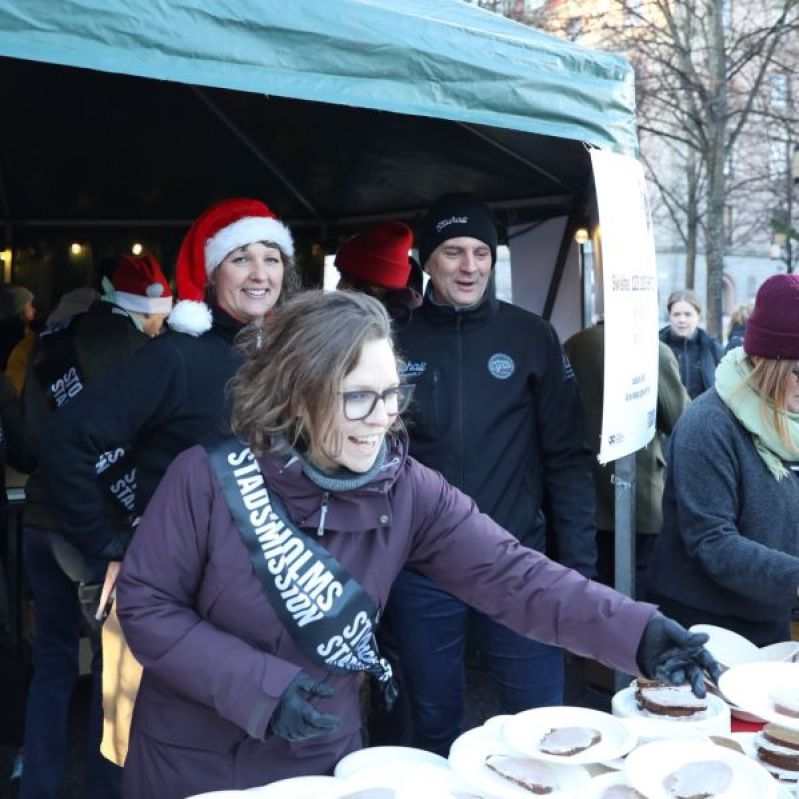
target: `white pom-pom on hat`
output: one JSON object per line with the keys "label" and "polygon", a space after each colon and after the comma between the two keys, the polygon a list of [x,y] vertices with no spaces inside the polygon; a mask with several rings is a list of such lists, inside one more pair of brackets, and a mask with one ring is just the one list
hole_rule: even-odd
{"label": "white pom-pom on hat", "polygon": [[213,319],[211,310],[206,303],[192,300],[181,300],[174,307],[167,319],[170,329],[191,335],[198,336],[210,330],[213,323]]}

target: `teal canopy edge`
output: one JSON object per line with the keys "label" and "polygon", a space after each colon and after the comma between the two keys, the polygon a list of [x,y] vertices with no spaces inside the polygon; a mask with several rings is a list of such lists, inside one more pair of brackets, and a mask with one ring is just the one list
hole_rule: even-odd
{"label": "teal canopy edge", "polygon": [[629,154],[637,154],[633,72],[623,57],[586,49],[456,0],[167,0],[0,0],[0,55],[163,80],[451,120],[571,139]]}

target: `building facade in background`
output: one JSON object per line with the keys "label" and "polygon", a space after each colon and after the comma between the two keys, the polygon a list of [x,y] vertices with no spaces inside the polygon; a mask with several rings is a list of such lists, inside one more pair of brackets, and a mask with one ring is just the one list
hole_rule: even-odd
{"label": "building facade in background", "polygon": [[[723,220],[722,308],[725,318],[737,305],[752,301],[760,284],[773,273],[799,268],[799,158],[796,154],[799,148],[799,2],[788,0],[476,0],[478,5],[590,47],[625,54],[635,70],[642,159],[647,169],[655,230],[661,307],[671,290],[692,284],[701,298],[707,297],[707,246],[708,204],[714,202]],[[723,185],[722,193],[708,191],[716,161],[724,177],[715,172],[713,186]],[[714,125],[723,116],[724,125]]]}

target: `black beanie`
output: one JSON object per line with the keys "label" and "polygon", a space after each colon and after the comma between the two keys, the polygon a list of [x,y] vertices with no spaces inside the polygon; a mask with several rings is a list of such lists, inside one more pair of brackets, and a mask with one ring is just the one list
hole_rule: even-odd
{"label": "black beanie", "polygon": [[496,261],[497,230],[488,207],[473,195],[466,193],[455,193],[441,196],[431,206],[418,232],[418,248],[420,264],[424,267],[433,251],[446,240],[461,237],[471,237],[483,242],[491,249],[492,268]]}

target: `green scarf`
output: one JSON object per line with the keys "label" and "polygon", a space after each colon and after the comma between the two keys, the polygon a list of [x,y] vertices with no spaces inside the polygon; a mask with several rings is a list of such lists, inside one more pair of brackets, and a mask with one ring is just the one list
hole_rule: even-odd
{"label": "green scarf", "polygon": [[784,411],[794,449],[788,448],[780,439],[772,424],[761,412],[760,396],[748,381],[752,368],[742,347],[732,350],[720,361],[715,374],[715,388],[720,397],[739,421],[751,434],[757,451],[776,480],[781,480],[791,474],[782,461],[796,461],[799,457],[799,413]]}

